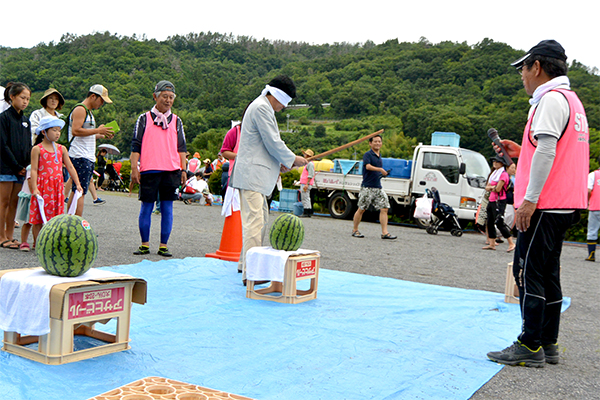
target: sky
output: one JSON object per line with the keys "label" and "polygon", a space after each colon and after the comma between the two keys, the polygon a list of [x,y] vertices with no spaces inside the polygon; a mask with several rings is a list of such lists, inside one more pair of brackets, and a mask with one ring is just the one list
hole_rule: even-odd
{"label": "sky", "polygon": [[554,38],[565,48],[569,63],[575,60],[589,67],[600,69],[600,54],[597,0],[573,0],[569,1],[547,0],[543,2],[506,0],[502,1],[468,0],[445,1],[441,0],[373,0],[369,1],[307,0],[282,2],[258,0],[205,0],[185,1],[181,0],[136,2],[125,0],[81,1],[63,0],[52,7],[47,1],[29,0],[26,8],[20,7],[22,18],[4,15],[2,19],[3,33],[0,45],[6,47],[32,47],[40,43],[59,42],[62,35],[66,33],[81,35],[108,31],[112,34],[153,38],[160,41],[177,34],[212,32],[262,39],[292,41],[319,44],[340,42],[363,43],[370,40],[377,45],[393,38],[403,42],[418,42],[422,36],[432,43],[448,41],[474,45],[487,38],[510,45],[515,49],[527,51],[541,40]]}

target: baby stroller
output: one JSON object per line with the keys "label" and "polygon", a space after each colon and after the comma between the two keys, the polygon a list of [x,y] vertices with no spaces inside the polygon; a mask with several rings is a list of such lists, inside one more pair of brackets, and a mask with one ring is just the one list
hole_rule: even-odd
{"label": "baby stroller", "polygon": [[[450,231],[452,235],[458,237],[462,236],[463,232],[453,208],[447,204],[441,202],[439,193],[435,187],[430,188],[432,189],[426,189],[427,196],[433,199],[431,225],[426,228],[426,233],[436,235],[440,227]],[[436,219],[433,218],[435,215]]]}
{"label": "baby stroller", "polygon": [[107,184],[106,189],[112,191],[121,191],[126,192],[128,190],[123,181],[120,172],[116,169],[114,164],[111,163],[106,165],[105,172],[108,176]]}

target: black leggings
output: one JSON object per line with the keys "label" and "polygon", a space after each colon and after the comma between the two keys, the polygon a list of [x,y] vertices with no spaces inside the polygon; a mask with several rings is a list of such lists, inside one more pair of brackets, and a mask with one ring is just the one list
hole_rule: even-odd
{"label": "black leggings", "polygon": [[487,220],[486,224],[489,238],[494,240],[496,237],[496,227],[499,229],[503,237],[507,238],[511,236],[510,230],[506,225],[504,221],[504,214],[506,206],[506,200],[498,200],[494,202],[489,202],[486,210],[487,212]]}

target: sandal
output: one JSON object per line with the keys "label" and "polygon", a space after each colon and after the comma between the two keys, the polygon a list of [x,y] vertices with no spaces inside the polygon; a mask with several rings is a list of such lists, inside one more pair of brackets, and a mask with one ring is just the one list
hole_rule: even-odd
{"label": "sandal", "polygon": [[358,231],[354,231],[351,236],[353,237],[360,238],[364,238],[364,235],[362,234]]}
{"label": "sandal", "polygon": [[381,239],[391,239],[389,240],[397,239],[397,236],[392,235],[389,233],[388,233],[384,235],[381,235]]}
{"label": "sandal", "polygon": [[496,249],[495,247],[487,246],[486,246],[481,249],[483,250],[491,250],[495,251]]}
{"label": "sandal", "polygon": [[508,252],[512,252],[516,247],[516,245],[512,245],[514,246],[508,248],[507,251]]}
{"label": "sandal", "polygon": [[19,247],[19,250],[25,252],[29,252],[31,250],[29,244],[26,242],[22,243],[21,243]]}
{"label": "sandal", "polygon": [[[16,250],[19,249],[19,244],[14,242],[14,238],[13,240],[7,240],[0,243],[0,247],[7,249],[12,249]],[[8,245],[5,244],[9,243],[8,244]]]}
{"label": "sandal", "polygon": [[164,257],[172,257],[172,254],[171,254],[166,246],[162,247],[159,247],[157,254]]}
{"label": "sandal", "polygon": [[138,249],[132,253],[135,255],[143,255],[148,254],[150,253],[149,248],[149,246],[144,245],[140,245]]}

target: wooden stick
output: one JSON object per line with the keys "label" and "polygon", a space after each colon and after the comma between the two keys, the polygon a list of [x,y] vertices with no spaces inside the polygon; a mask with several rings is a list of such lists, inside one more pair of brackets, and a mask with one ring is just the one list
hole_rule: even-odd
{"label": "wooden stick", "polygon": [[308,158],[307,161],[311,161],[315,159],[325,157],[353,146],[369,139],[375,136],[380,135],[385,131],[382,129],[378,131],[368,135],[362,138],[358,139],[346,144],[325,152]]}

